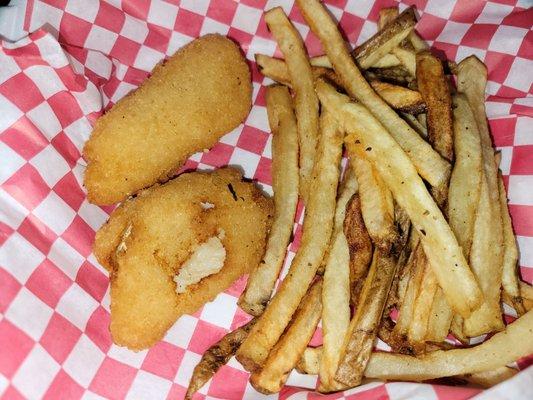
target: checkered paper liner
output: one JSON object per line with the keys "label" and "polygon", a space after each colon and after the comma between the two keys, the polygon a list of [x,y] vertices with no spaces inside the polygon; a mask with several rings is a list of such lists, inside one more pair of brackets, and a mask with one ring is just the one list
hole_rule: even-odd
{"label": "checkered paper liner", "polygon": [[[18,2],[28,36],[16,42],[2,41],[0,49],[0,399],[78,399],[125,398],[137,399],[182,398],[193,368],[205,350],[229,330],[243,324],[248,318],[235,303],[246,282],[242,279],[192,316],[184,316],[173,326],[162,341],[150,349],[136,353],[112,344],[109,332],[109,278],[90,252],[95,233],[113,208],[89,205],[81,182],[85,165],[80,153],[96,118],[107,108],[140,84],[156,64],[194,38],[214,31],[238,40],[253,70],[254,104],[246,123],[224,137],[210,152],[193,155],[185,167],[206,169],[229,165],[241,165],[246,175],[270,190],[271,142],[266,115],[264,93],[268,81],[259,74],[253,62],[254,53],[281,55],[264,24],[263,10],[281,4],[302,35],[312,56],[322,53],[318,39],[312,35],[292,1],[242,0],[176,0],[170,1],[116,0],[31,0]],[[417,29],[434,48],[444,52],[449,59],[458,61],[473,53],[490,68],[487,109],[495,144],[502,153],[502,168],[510,202],[510,208],[521,253],[520,263],[524,281],[533,281],[533,54],[532,9],[528,9],[528,0],[473,1],[443,1],[341,0],[326,2],[353,45],[361,43],[375,32],[378,12],[384,6],[415,4],[421,16]],[[332,399],[419,399],[518,398],[531,397],[533,368],[490,390],[425,384],[372,382],[347,392],[328,396]],[[243,368],[233,359],[198,393],[198,398],[221,399],[311,399],[320,397],[305,388],[314,388],[317,378],[291,373],[287,387],[278,395],[264,396],[254,391]],[[287,258],[291,260],[300,237],[302,213],[299,209],[295,241]]]}

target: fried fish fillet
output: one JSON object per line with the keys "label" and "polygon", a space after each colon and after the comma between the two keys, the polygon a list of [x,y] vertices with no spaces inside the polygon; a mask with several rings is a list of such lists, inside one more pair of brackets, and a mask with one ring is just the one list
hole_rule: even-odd
{"label": "fried fish fillet", "polygon": [[[272,199],[264,197],[261,191],[253,184],[242,180],[242,175],[235,169],[225,168],[212,172],[198,172],[186,173],[165,184],[141,191],[137,197],[127,201],[113,212],[109,220],[97,233],[94,248],[95,257],[110,272],[111,286],[111,319],[110,330],[115,343],[136,350],[147,348],[162,338],[171,325],[183,314],[192,313],[227,288],[237,279],[258,264],[263,254],[273,209]],[[177,294],[174,279],[194,251],[211,238],[219,236],[225,251],[225,258],[221,270],[187,286],[183,293]]]}
{"label": "fried fish fillet", "polygon": [[156,66],[152,75],[139,88],[122,99],[97,121],[90,138],[84,148],[84,156],[88,163],[84,183],[88,191],[88,201],[101,205],[115,203],[159,181],[164,181],[183,164],[188,157],[196,152],[211,148],[219,138],[238,126],[247,116],[251,107],[252,86],[249,68],[237,45],[229,39],[220,35],[210,34],[195,40],[181,49],[164,63]]}

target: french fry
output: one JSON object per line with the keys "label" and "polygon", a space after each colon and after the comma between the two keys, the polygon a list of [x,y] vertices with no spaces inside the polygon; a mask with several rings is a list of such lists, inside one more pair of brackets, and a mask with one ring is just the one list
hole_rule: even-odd
{"label": "french fry", "polygon": [[409,35],[409,40],[415,51],[416,52],[424,51],[429,49],[429,46],[425,40],[424,40],[419,36],[415,30],[413,30]]}
{"label": "french fry", "polygon": [[419,234],[423,248],[440,286],[443,290],[450,305],[456,312],[466,317],[482,303],[481,292],[458,243],[440,210],[431,197],[410,160],[391,136],[376,118],[362,105],[350,102],[347,97],[336,92],[334,88],[323,81],[317,81],[317,92],[324,107],[332,111],[341,127],[347,132],[352,133],[344,140],[360,152],[364,152],[392,193],[395,199],[409,216],[413,225]]}
{"label": "french fry", "polygon": [[307,204],[300,247],[292,263],[287,276],[281,284],[279,289],[238,351],[236,357],[248,371],[257,371],[262,367],[270,351],[282,334],[312,281],[326,251],[328,242],[331,236],[336,204],[336,197],[343,137],[332,116],[326,112],[321,115],[321,129],[309,200]]}
{"label": "french fry", "polygon": [[185,400],[190,400],[195,393],[216,373],[221,366],[226,364],[235,353],[242,342],[248,334],[251,328],[257,320],[254,318],[246,324],[235,330],[227,334],[214,345],[209,348],[203,355],[200,361],[195,367],[185,396]]}
{"label": "french fry", "polygon": [[496,334],[482,344],[469,348],[436,351],[417,357],[397,354],[378,352],[373,354],[365,372],[366,377],[390,380],[410,380],[419,381],[443,377],[487,371],[495,369],[529,355],[533,353],[533,342],[531,338],[533,331],[533,311],[529,311],[511,324],[503,331]]}
{"label": "french fry", "polygon": [[340,390],[344,387],[333,379],[337,368],[340,356],[340,349],[350,322],[350,297],[351,293],[350,280],[350,253],[348,243],[343,229],[346,213],[346,208],[348,203],[357,190],[357,182],[350,165],[349,165],[340,188],[336,208],[334,229],[326,262],[322,293],[322,323],[323,349],[320,367],[320,385],[318,390],[324,392]]}
{"label": "french fry", "polygon": [[319,107],[318,100],[313,87],[313,74],[302,38],[287,17],[281,7],[276,7],[266,12],[265,20],[285,57],[285,61],[295,95],[295,110],[297,121],[299,145],[300,182],[299,189],[305,201],[308,200],[317,143],[319,126],[318,117]]}
{"label": "french fry", "polygon": [[373,115],[381,121],[389,132],[409,156],[419,173],[433,186],[438,186],[449,179],[450,164],[441,157],[402,119],[377,95],[361,74],[347,50],[346,45],[336,25],[322,4],[317,0],[297,0],[298,6],[312,30],[319,38],[336,72],[348,93],[367,107]]}
{"label": "french fry", "polygon": [[404,118],[415,131],[422,137],[426,139],[428,136],[427,128],[418,121],[417,117],[408,113],[401,113],[401,114]]}
{"label": "french fry", "polygon": [[291,97],[287,88],[282,86],[272,86],[267,88],[266,101],[270,127],[273,134],[272,147],[273,158],[272,167],[272,185],[274,193],[275,213],[264,256],[260,263],[251,273],[248,279],[246,288],[239,300],[240,307],[249,314],[257,316],[262,313],[271,296],[275,283],[283,264],[287,247],[291,237],[298,198],[298,184],[299,180],[298,161],[298,140],[297,127]]}
{"label": "french fry", "polygon": [[321,299],[322,281],[319,279],[310,287],[308,293],[303,299],[294,316],[293,320],[286,331],[272,350],[267,359],[263,367],[260,371],[252,373],[250,378],[250,382],[255,389],[264,394],[276,393],[280,391],[288,376],[300,359],[313,335],[321,315],[322,307]]}
{"label": "french fry", "polygon": [[382,8],[379,12],[378,26],[378,30],[382,30],[387,24],[391,22],[396,18],[398,17],[399,13],[398,7],[389,7],[385,8]]}
{"label": "french fry", "polygon": [[446,300],[445,296],[440,287],[438,287],[434,297],[432,307],[430,311],[430,317],[429,317],[427,330],[425,338],[426,342],[431,342],[440,343],[444,341],[448,335],[453,317],[453,313]]}
{"label": "french fry", "polygon": [[318,375],[319,371],[322,354],[322,346],[317,347],[307,347],[304,351],[302,355],[295,368],[299,373],[303,374],[314,375]]}
{"label": "french fry", "polygon": [[480,135],[480,141],[482,150],[483,170],[484,178],[482,178],[480,197],[475,224],[470,259],[471,266],[479,282],[485,300],[479,309],[470,318],[465,319],[463,328],[466,335],[471,337],[503,328],[499,303],[500,299],[500,288],[502,280],[503,246],[502,211],[500,206],[497,170],[494,157],[494,152],[485,113],[485,89],[487,81],[487,71],[485,65],[474,56],[470,56],[457,65],[457,86],[459,91],[465,94],[472,110]]}
{"label": "french fry", "polygon": [[522,298],[524,306],[527,311],[531,310],[533,307],[533,288],[531,285],[521,281],[519,283],[520,290],[520,294]]}
{"label": "french fry", "polygon": [[417,72],[417,57],[415,52],[409,49],[401,47],[397,47],[391,50],[391,52],[394,55],[399,59],[401,63],[409,73],[411,76],[416,77],[417,75],[416,70]]}

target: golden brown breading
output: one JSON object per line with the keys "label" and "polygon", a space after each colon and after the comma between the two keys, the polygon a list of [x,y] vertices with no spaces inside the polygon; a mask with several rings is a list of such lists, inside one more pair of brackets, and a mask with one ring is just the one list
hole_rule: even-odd
{"label": "golden brown breading", "polygon": [[121,100],[97,121],[91,136],[84,149],[84,156],[88,163],[84,182],[87,189],[89,201],[96,204],[111,204],[122,200],[134,193],[159,181],[164,181],[183,164],[191,154],[212,147],[219,138],[239,125],[248,115],[251,105],[252,88],[249,68],[237,45],[226,37],[212,34],[195,40],[181,49],[166,62],[157,66],[150,77],[136,90]]}
{"label": "golden brown breading", "polygon": [[[243,181],[240,172],[229,167],[212,172],[200,172],[186,173],[163,185],[147,189],[115,210],[108,221],[97,233],[94,249],[97,260],[111,272],[111,333],[115,343],[136,350],[147,348],[159,340],[176,320],[183,314],[192,313],[227,288],[237,279],[258,264],[263,253],[273,210],[272,200],[265,197],[254,184]],[[187,287],[185,293],[177,294],[173,278],[198,245],[222,231],[223,235],[219,236],[226,251],[226,257],[221,270]],[[206,210],[206,203],[210,203],[215,206]]]}

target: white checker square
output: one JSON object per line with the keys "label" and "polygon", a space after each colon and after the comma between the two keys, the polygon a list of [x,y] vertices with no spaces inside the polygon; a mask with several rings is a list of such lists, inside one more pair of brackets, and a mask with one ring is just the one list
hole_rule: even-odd
{"label": "white checker square", "polygon": [[229,30],[229,26],[221,23],[212,19],[208,17],[206,17],[203,22],[200,34],[202,36],[211,33],[218,33],[226,36]]}
{"label": "white checker square", "polygon": [[162,53],[146,46],[141,46],[134,62],[134,67],[145,71],[152,71],[155,65],[161,61],[166,55]]}
{"label": "white checker square", "polygon": [[184,355],[181,363],[178,369],[177,373],[174,379],[174,382],[185,387],[188,387],[193,371],[194,367],[197,365],[201,358],[201,355],[195,353],[190,351],[186,351]]}
{"label": "white checker square", "polygon": [[0,132],[1,132],[7,129],[21,117],[25,114],[14,104],[5,97],[0,94],[0,110],[3,110],[0,114]]}
{"label": "white checker square", "polygon": [[[39,105],[30,111],[25,114],[33,123],[44,135],[49,140],[53,139],[62,129],[61,125],[53,110],[47,102],[44,102]],[[2,105],[3,112],[0,115],[0,131],[2,130],[1,121],[3,114],[10,113],[10,111],[5,109]],[[0,99],[0,105],[2,104]]]}
{"label": "white checker square", "polygon": [[[248,380],[246,383],[245,391],[243,394],[242,400],[279,400],[279,394],[265,395],[262,394],[260,396]],[[287,398],[291,400],[304,400],[307,396],[307,392],[299,392],[301,393],[296,393]]]}
{"label": "white checker square", "polygon": [[205,15],[207,12],[209,6],[210,0],[181,0],[180,5],[180,7],[196,13],[200,15]]}
{"label": "white checker square", "polygon": [[[15,231],[0,247],[0,265],[4,268],[22,284],[24,284],[33,272],[42,262],[45,258],[45,256],[22,236]],[[16,257],[12,256],[16,254]]]}
{"label": "white checker square", "polygon": [[343,10],[330,4],[328,4],[327,7],[328,10],[333,16],[336,21],[340,21],[341,18],[343,14]]}
{"label": "white checker square", "polygon": [[103,105],[100,93],[97,87],[91,82],[87,82],[87,86],[84,92],[71,92],[73,96],[77,99],[79,106],[85,115],[95,112],[100,111]]}
{"label": "white checker square", "polygon": [[115,43],[118,37],[117,33],[110,31],[97,25],[93,25],[86,39],[84,47],[90,49],[98,50],[105,54],[109,54]]}
{"label": "white checker square", "polygon": [[437,41],[443,42],[445,43],[460,44],[462,39],[468,30],[471,26],[471,24],[461,23],[451,21],[447,21],[447,22],[442,31],[437,38]]}
{"label": "white checker square", "polygon": [[487,101],[485,104],[487,116],[489,119],[498,117],[509,116],[510,112],[511,104],[507,103]]}
{"label": "white checker square", "polygon": [[96,394],[88,390],[86,390],[83,394],[81,398],[81,400],[109,400]]}
{"label": "white checker square", "polygon": [[296,29],[299,33],[302,39],[305,41],[306,38],[310,31],[310,29],[308,26],[308,25],[292,21],[292,23]]}
{"label": "white checker square", "polygon": [[234,17],[231,24],[234,27],[243,31],[251,34],[255,34],[257,30],[262,13],[262,11],[258,9],[239,3],[236,10]]}
{"label": "white checker square", "polygon": [[75,280],[79,269],[85,259],[65,241],[61,238],[59,238],[52,244],[47,258],[54,263],[59,268],[72,280]]}
{"label": "white checker square", "polygon": [[112,66],[112,61],[106,56],[97,50],[88,50],[87,57],[85,64],[86,68],[92,71],[98,75],[107,79],[111,76]]}
{"label": "white checker square", "polygon": [[236,146],[237,143],[240,135],[244,126],[240,125],[229,133],[223,136],[219,141],[222,143],[228,144],[229,145]]}
{"label": "white checker square", "polygon": [[64,370],[77,382],[84,387],[87,388],[91,382],[103,361],[105,357],[104,353],[83,333],[63,365]]}
{"label": "white checker square", "polygon": [[65,86],[58,76],[54,69],[48,66],[39,65],[35,65],[30,67],[25,70],[25,74],[28,75],[37,86],[45,99],[47,99],[59,92],[67,90]]}
{"label": "white checker square", "polygon": [[[110,313],[110,286],[108,286],[105,293],[103,299],[102,297],[101,305],[106,311]],[[108,272],[96,262],[92,264],[98,266],[99,270],[107,276]]]}
{"label": "white checker square", "polygon": [[6,81],[10,78],[21,72],[21,69],[15,61],[13,57],[7,56],[4,52],[0,52],[0,64],[2,67],[0,70],[0,84]]}
{"label": "white checker square", "polygon": [[262,155],[267,158],[272,159],[272,144],[273,136],[271,135],[269,135]]}
{"label": "white checker square", "polygon": [[254,175],[260,160],[260,156],[254,153],[236,147],[233,152],[228,164],[242,170],[245,177],[249,178],[253,178]]}
{"label": "white checker square", "polygon": [[6,318],[36,341],[40,340],[41,337],[44,332],[53,313],[53,310],[27,289],[23,286],[8,308],[5,315]]}
{"label": "white checker square", "polygon": [[111,100],[115,103],[119,101],[120,99],[124,97],[129,93],[137,87],[133,85],[126,82],[120,82],[117,88],[113,94],[111,98]]}
{"label": "white checker square", "polygon": [[0,374],[0,396],[4,393],[7,388],[9,384],[9,380],[2,374]]}
{"label": "white checker square", "polygon": [[401,400],[405,399],[416,400],[439,400],[435,392],[430,385],[424,384],[417,384],[402,382],[392,382],[386,384],[386,388],[390,400]]}
{"label": "white checker square", "polygon": [[[67,56],[54,36],[53,37],[50,33],[35,42],[43,59],[54,68],[61,68],[70,64]],[[60,14],[56,14],[56,8],[52,7],[55,11],[46,15],[46,23],[52,23],[59,31],[59,25],[63,14],[62,10],[58,10]],[[57,22],[52,22],[52,19],[56,19]],[[37,13],[34,11],[33,16]]]}
{"label": "white checker square", "polygon": [[467,46],[461,45],[457,48],[456,60],[462,60],[466,58],[471,55],[475,55],[477,57],[483,62],[486,56],[486,50]]}
{"label": "white checker square", "polygon": [[65,11],[79,18],[89,22],[94,22],[99,10],[99,2],[74,1],[69,1],[66,6]]}
{"label": "white checker square", "polygon": [[36,344],[18,370],[13,378],[12,383],[19,392],[27,398],[32,399],[42,398],[53,381],[57,373],[60,369],[60,365],[48,354],[42,346]]}
{"label": "white checker square", "polygon": [[513,6],[502,4],[498,4],[488,1],[483,9],[481,13],[478,17],[475,22],[477,24],[495,24],[499,25],[503,21],[504,17],[510,14],[513,10]]}
{"label": "white checker square", "polygon": [[96,300],[76,284],[73,284],[61,298],[56,308],[56,311],[63,316],[79,329],[84,331],[87,323],[93,312],[95,311],[99,304]]}
{"label": "white checker square", "polygon": [[126,399],[136,400],[137,399],[166,399],[171,387],[171,382],[148,372],[140,370],[135,377],[129,390],[126,396]]}
{"label": "white checker square", "polygon": [[510,169],[513,153],[513,147],[511,146],[505,146],[507,147],[502,147],[498,148],[501,154],[501,161],[499,166],[501,170],[503,175],[509,175],[510,171]]}
{"label": "white checker square", "polygon": [[345,10],[350,13],[357,16],[361,17],[365,19],[367,18],[373,6],[373,2],[371,1],[352,0],[348,0],[346,4]]}
{"label": "white checker square", "polygon": [[179,49],[193,40],[193,38],[191,37],[175,31],[173,31],[170,38],[166,53],[169,56],[174,54]]}
{"label": "white checker square", "polygon": [[520,257],[519,264],[525,266],[529,266],[533,265],[533,237],[517,236],[516,237],[518,245]]}
{"label": "white checker square", "polygon": [[533,135],[531,131],[531,127],[533,126],[533,118],[524,116],[518,116],[515,127],[514,145],[529,145],[533,144]]}
{"label": "white checker square", "polygon": [[89,226],[94,230],[99,229],[104,222],[108,219],[109,215],[99,207],[91,204],[84,200],[78,212],[78,213]]}
{"label": "white checker square", "polygon": [[43,149],[34,157],[30,160],[30,164],[34,166],[39,172],[46,184],[51,188],[70,171],[70,167],[65,160],[52,145],[48,145]]}
{"label": "white checker square", "polygon": [[203,308],[201,315],[201,319],[218,326],[226,329],[230,329],[233,318],[237,309],[237,302],[236,298],[225,293],[220,293],[215,300],[206,304]]}
{"label": "white checker square", "polygon": [[124,24],[121,30],[120,35],[138,43],[143,43],[148,35],[149,31],[146,22],[140,20],[129,15],[125,15],[125,19]]}
{"label": "white checker square", "polygon": [[46,28],[48,32],[58,31],[60,26],[61,19],[64,13],[64,11],[57,8],[46,3],[42,1],[38,1],[33,3],[33,9],[31,15],[31,19],[29,31],[32,32],[40,28],[42,28],[45,23],[48,25]]}
{"label": "white checker square", "polygon": [[509,191],[508,195],[510,204],[521,205],[533,205],[533,192],[531,189],[533,186],[533,176],[523,175],[511,175],[509,178]]}
{"label": "white checker square", "polygon": [[86,117],[83,117],[73,122],[68,126],[64,128],[64,132],[75,146],[81,154],[84,144],[88,139],[92,130],[92,126]]}
{"label": "white checker square", "polygon": [[270,130],[267,114],[266,107],[260,106],[253,106],[246,121],[246,125],[254,127],[265,132],[269,132]]}
{"label": "white checker square", "polygon": [[83,185],[83,178],[84,172],[86,168],[86,161],[81,158],[72,169],[72,172],[78,184],[82,190],[86,193],[86,189]]}
{"label": "white checker square", "polygon": [[527,32],[527,29],[520,28],[516,27],[512,27],[504,25],[500,25],[494,34],[489,44],[488,49],[492,51],[496,51],[507,54],[516,55],[522,43]]}
{"label": "white checker square", "polygon": [[[516,57],[513,61],[513,64],[512,64],[506,79],[504,82],[504,85],[514,88],[523,92],[528,92],[530,88],[533,83],[533,73],[531,72],[533,69],[533,61],[525,59],[520,57]],[[529,73],[524,73],[525,71],[529,71]]]}
{"label": "white checker square", "polygon": [[164,340],[177,346],[184,349],[188,348],[190,341],[193,335],[198,322],[198,318],[188,315],[182,315],[167,332],[165,336]]}
{"label": "white checker square", "polygon": [[486,95],[496,95],[501,87],[502,86],[500,83],[489,80],[487,82],[486,91]]}
{"label": "white checker square", "polygon": [[317,379],[317,375],[312,375],[302,374],[295,370],[293,370],[289,375],[286,384],[288,386],[293,386],[306,388],[313,389],[316,387]]}
{"label": "white checker square", "polygon": [[1,162],[0,175],[0,184],[2,184],[7,180],[17,171],[25,164],[25,160],[16,152],[7,145],[0,141],[0,158]]}
{"label": "white checker square", "polygon": [[250,49],[254,49],[255,52],[259,54],[265,54],[271,56],[273,56],[276,49],[276,42],[272,40],[266,39],[259,36],[254,36],[250,43]]}
{"label": "white checker square", "polygon": [[440,17],[448,20],[450,16],[456,3],[455,1],[429,1],[426,6],[424,11],[435,16]]}
{"label": "white checker square", "polygon": [[130,366],[134,368],[139,369],[144,361],[148,350],[136,352],[130,350],[125,347],[118,346],[113,344],[108,352],[108,356],[120,362]]}
{"label": "white checker square", "polygon": [[174,27],[176,19],[178,12],[178,7],[172,4],[167,3],[162,1],[154,1],[150,3],[150,7],[147,19],[150,23],[172,30]]}
{"label": "white checker square", "polygon": [[72,222],[75,216],[75,213],[70,206],[63,201],[53,190],[48,195],[37,207],[33,212],[36,216],[48,226],[52,231],[58,235],[61,235],[68,227]]}
{"label": "white checker square", "polygon": [[366,20],[368,21],[364,21],[360,34],[357,39],[356,43],[359,45],[366,41],[367,40],[374,35],[377,29],[377,24],[371,21]]}

